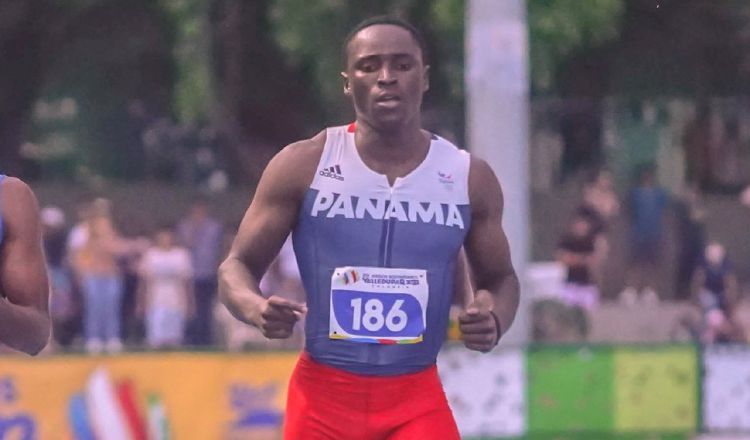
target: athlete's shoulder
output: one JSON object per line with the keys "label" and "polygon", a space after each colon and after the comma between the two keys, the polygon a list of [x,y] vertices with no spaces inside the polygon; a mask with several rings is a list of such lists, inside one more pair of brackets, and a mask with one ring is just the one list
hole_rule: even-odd
{"label": "athlete's shoulder", "polygon": [[488,204],[493,205],[499,202],[501,207],[503,195],[500,183],[494,171],[489,164],[485,160],[474,155],[469,155],[470,160],[469,179],[469,195],[472,206],[480,209]]}
{"label": "athlete's shoulder", "polygon": [[20,179],[13,177],[5,176],[0,182],[0,213],[2,213],[4,225],[11,225],[12,228],[26,228],[39,224],[38,216],[39,208],[37,199],[33,191],[27,183]]}
{"label": "athlete's shoulder", "polygon": [[314,168],[319,160],[325,146],[327,134],[327,130],[323,130],[311,138],[301,140],[290,144],[285,147],[274,157],[273,161],[281,162],[290,166],[302,166],[300,167],[310,166]]}
{"label": "athlete's shoulder", "polygon": [[468,169],[469,161],[469,153],[465,150],[459,148],[456,144],[449,140],[440,136],[430,132],[425,132],[430,138],[432,147],[437,150],[437,156],[440,157],[440,161],[446,163],[453,163],[460,168]]}
{"label": "athlete's shoulder", "polygon": [[274,187],[278,190],[289,195],[303,193],[312,181],[326,142],[326,132],[325,130],[312,137],[289,144],[273,157],[264,171],[260,186]]}
{"label": "athlete's shoulder", "polygon": [[9,206],[13,207],[17,206],[21,208],[31,206],[37,206],[36,198],[30,186],[22,180],[16,177],[4,176],[4,178],[0,180],[0,190],[2,193],[2,197],[0,200],[5,200]]}
{"label": "athlete's shoulder", "polygon": [[32,193],[29,185],[22,180],[18,178],[10,176],[4,175],[0,180],[0,185],[3,189],[7,189],[13,191],[20,191],[28,193]]}

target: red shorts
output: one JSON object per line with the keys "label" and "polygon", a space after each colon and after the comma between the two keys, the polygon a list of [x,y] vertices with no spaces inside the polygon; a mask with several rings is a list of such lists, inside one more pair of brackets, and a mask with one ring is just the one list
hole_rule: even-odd
{"label": "red shorts", "polygon": [[393,376],[364,376],[351,373],[315,362],[306,352],[302,353],[289,384],[284,434],[284,440],[414,440],[429,439],[456,440],[460,439],[456,424],[446,398],[435,366],[416,373]]}

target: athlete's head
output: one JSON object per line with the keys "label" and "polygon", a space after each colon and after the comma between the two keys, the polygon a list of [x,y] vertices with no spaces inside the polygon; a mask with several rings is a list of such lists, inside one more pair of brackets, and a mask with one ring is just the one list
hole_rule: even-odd
{"label": "athlete's head", "polygon": [[429,89],[428,75],[429,67],[425,62],[424,42],[417,30],[407,22],[392,17],[375,17],[362,22],[354,28],[345,41],[344,48],[345,67],[342,73],[345,94],[351,97],[358,120],[378,129],[387,131],[397,129],[406,124],[415,123],[419,125],[422,94]]}

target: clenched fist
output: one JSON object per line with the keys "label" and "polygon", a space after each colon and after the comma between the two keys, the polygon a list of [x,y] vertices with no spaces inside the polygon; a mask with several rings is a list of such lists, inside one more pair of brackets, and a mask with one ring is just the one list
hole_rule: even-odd
{"label": "clenched fist", "polygon": [[475,299],[462,311],[458,318],[459,328],[463,336],[465,346],[469,349],[482,352],[487,352],[496,346],[501,335],[501,331],[498,319],[491,310],[492,305],[491,294],[485,290],[478,290]]}
{"label": "clenched fist", "polygon": [[273,339],[285,339],[292,335],[294,325],[307,311],[306,305],[294,302],[278,296],[272,295],[262,305],[258,314],[258,318],[255,323],[266,338]]}

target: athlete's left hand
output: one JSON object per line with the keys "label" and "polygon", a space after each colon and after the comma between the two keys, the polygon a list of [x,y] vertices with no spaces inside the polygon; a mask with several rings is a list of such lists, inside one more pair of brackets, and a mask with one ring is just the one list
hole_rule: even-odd
{"label": "athlete's left hand", "polygon": [[473,301],[461,313],[458,318],[459,328],[463,336],[464,342],[467,348],[473,350],[483,352],[487,352],[493,349],[497,344],[501,335],[499,333],[495,318],[492,313],[492,298],[490,292],[486,290],[478,290]]}

